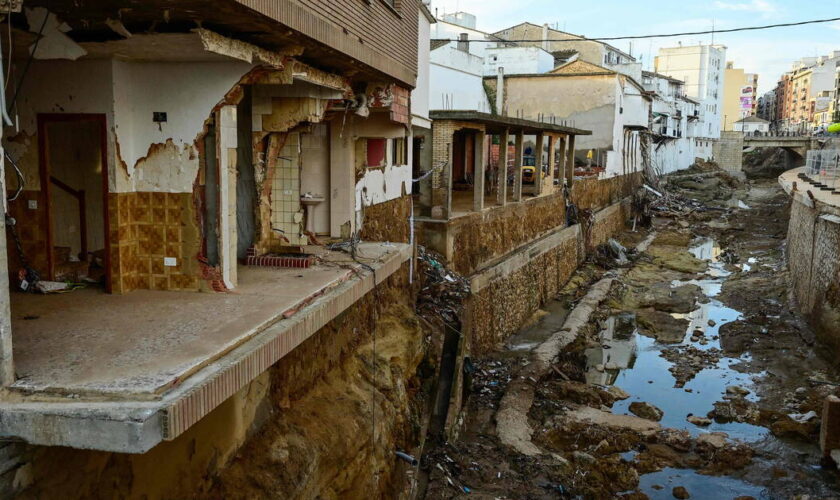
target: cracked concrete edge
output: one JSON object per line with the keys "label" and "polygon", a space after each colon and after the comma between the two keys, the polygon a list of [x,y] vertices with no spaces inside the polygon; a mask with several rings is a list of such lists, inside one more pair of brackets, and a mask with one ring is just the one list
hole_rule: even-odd
{"label": "cracked concrete edge", "polygon": [[[533,429],[528,422],[528,413],[533,403],[537,382],[551,370],[551,363],[567,345],[576,339],[580,329],[587,325],[591,316],[608,295],[615,280],[626,274],[626,269],[619,269],[609,276],[602,279],[592,286],[584,297],[569,315],[562,328],[533,350],[531,354],[531,362],[522,369],[511,382],[502,398],[496,416],[496,425],[497,435],[502,443],[527,456],[539,456],[542,452],[532,441]],[[657,233],[653,232],[635,248],[638,253],[644,253],[653,242]]]}

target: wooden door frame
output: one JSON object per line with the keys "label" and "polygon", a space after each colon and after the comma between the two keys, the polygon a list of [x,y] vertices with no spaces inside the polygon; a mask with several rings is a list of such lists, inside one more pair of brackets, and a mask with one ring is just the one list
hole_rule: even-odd
{"label": "wooden door frame", "polygon": [[52,123],[83,122],[93,122],[99,125],[100,150],[102,167],[103,223],[104,227],[106,292],[112,293],[111,249],[110,232],[109,195],[109,175],[107,125],[107,118],[105,114],[97,113],[38,113],[37,118],[39,170],[41,186],[44,196],[47,232],[48,279],[53,280],[55,275],[55,262],[53,244],[54,239],[52,222],[51,189],[49,162],[49,153],[47,133],[47,126]]}

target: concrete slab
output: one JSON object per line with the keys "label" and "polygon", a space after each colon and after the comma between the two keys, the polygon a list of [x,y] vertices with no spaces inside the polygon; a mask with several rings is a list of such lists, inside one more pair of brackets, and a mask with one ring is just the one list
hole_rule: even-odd
{"label": "concrete slab", "polygon": [[[231,294],[139,291],[123,296],[108,295],[93,289],[58,295],[14,294],[12,298],[12,320],[15,363],[19,378],[12,388],[24,391],[67,395],[154,399],[181,383],[184,379],[215,360],[320,294],[351,278],[360,266],[352,262],[348,255],[334,252],[322,255],[328,261],[306,270],[295,269],[285,270],[250,268],[240,268],[240,286]],[[363,244],[360,252],[374,260],[386,258],[398,249],[378,244]]]}
{"label": "concrete slab", "polygon": [[[824,191],[799,178],[798,175],[805,172],[805,167],[790,170],[782,174],[779,178],[779,183],[788,194],[796,197],[799,201],[807,206],[814,208],[814,201],[820,204],[819,208],[824,212],[829,214],[840,215],[840,195],[833,194],[828,191]],[[794,192],[793,187],[796,183],[796,191]],[[809,191],[811,195],[806,195]]]}
{"label": "concrete slab", "polygon": [[[240,336],[241,342],[224,353],[206,357],[192,375],[182,379],[168,390],[156,396],[137,392],[133,385],[126,392],[109,394],[99,393],[77,397],[60,397],[50,393],[26,391],[5,392],[0,399],[0,437],[20,439],[28,443],[45,446],[61,446],[127,453],[144,453],[164,440],[175,439],[231,396],[244,387],[394,273],[411,257],[411,246],[404,244],[371,244],[360,245],[360,259],[373,269],[373,273],[354,262],[345,254],[331,254],[326,258],[335,265],[348,267],[351,276],[308,300],[303,300],[293,314],[283,315],[283,307],[275,307],[275,321],[249,336]],[[112,366],[109,370],[97,370],[103,380],[126,380],[120,369]],[[250,309],[235,312],[242,324],[247,324]],[[108,357],[86,359],[88,363],[108,362]],[[286,271],[275,271],[286,281],[290,279]],[[139,358],[150,363],[148,350]],[[240,290],[241,295],[261,297],[261,293],[245,294]],[[73,354],[80,357],[79,348],[73,348]],[[296,271],[296,275],[305,275],[305,271]],[[282,296],[278,291],[269,297]],[[88,374],[95,370],[87,365]],[[109,334],[121,333],[109,330]]]}

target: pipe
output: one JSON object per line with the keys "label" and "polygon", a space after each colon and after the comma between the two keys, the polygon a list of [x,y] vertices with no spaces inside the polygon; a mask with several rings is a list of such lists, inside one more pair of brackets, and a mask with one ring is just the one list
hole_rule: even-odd
{"label": "pipe", "polygon": [[400,459],[408,463],[412,466],[415,467],[419,465],[419,461],[415,458],[412,456],[400,451],[396,451],[396,456]]}

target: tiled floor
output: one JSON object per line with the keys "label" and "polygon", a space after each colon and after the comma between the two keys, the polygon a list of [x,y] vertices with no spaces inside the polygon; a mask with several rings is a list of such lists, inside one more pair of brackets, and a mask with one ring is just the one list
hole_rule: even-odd
{"label": "tiled floor", "polygon": [[[324,256],[330,263],[316,265],[309,269],[259,269],[240,267],[239,274],[240,286],[232,293],[171,292],[140,290],[122,296],[110,295],[91,289],[59,295],[12,294],[13,347],[18,380],[14,387],[23,390],[87,396],[102,394],[154,398],[255,335],[290,311],[294,312],[313,297],[355,276],[351,267],[358,267],[345,253],[325,252]],[[405,254],[405,246],[368,243],[360,247],[360,254],[374,262],[386,262]]]}

